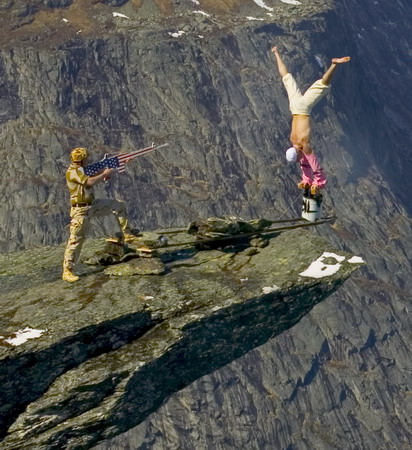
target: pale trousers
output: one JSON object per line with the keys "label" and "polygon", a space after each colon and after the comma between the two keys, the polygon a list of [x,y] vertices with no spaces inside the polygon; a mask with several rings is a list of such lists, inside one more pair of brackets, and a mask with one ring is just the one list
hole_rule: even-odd
{"label": "pale trousers", "polygon": [[312,109],[327,93],[330,87],[331,86],[323,84],[321,78],[311,85],[304,94],[302,94],[293,76],[288,72],[282,79],[288,95],[289,101],[289,106],[290,110],[293,115],[307,115],[309,116]]}
{"label": "pale trousers", "polygon": [[70,229],[70,236],[65,251],[63,265],[63,270],[72,270],[78,260],[88,229],[90,221],[93,217],[100,217],[114,214],[119,226],[120,233],[130,232],[128,225],[127,213],[126,206],[124,202],[111,199],[96,199],[91,206],[77,207],[71,207],[70,216],[71,216]]}

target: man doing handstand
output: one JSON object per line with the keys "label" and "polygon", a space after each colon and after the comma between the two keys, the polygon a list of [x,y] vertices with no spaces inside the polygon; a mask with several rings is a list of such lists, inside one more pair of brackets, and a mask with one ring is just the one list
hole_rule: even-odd
{"label": "man doing handstand", "polygon": [[323,188],[326,184],[327,180],[317,157],[310,146],[311,124],[310,114],[312,109],[326,94],[329,90],[333,75],[338,65],[349,61],[351,57],[333,58],[331,65],[322,78],[311,85],[304,94],[302,94],[294,78],[289,72],[279,53],[278,49],[275,45],[272,50],[276,58],[277,66],[283,82],[288,94],[289,101],[289,105],[292,115],[292,122],[290,139],[293,146],[286,153],[287,160],[293,162],[299,160],[302,171],[302,180],[298,185],[299,188],[306,189],[310,187],[312,195],[318,193],[320,188]]}

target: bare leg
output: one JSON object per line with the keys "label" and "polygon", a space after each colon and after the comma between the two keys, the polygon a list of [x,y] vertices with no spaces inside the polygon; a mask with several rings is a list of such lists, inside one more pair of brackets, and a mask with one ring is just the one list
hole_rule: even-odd
{"label": "bare leg", "polygon": [[322,78],[322,83],[327,86],[331,84],[332,78],[338,64],[346,63],[350,61],[350,57],[343,57],[341,58],[334,58],[332,59],[332,63],[328,70],[325,73]]}
{"label": "bare leg", "polygon": [[276,46],[273,46],[271,50],[275,56],[279,72],[282,78],[289,73],[287,68],[280,55]]}

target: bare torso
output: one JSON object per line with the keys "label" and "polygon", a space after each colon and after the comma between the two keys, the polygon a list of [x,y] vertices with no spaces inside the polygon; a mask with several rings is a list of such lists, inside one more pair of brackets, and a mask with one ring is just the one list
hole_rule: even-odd
{"label": "bare torso", "polygon": [[292,122],[290,139],[292,144],[299,148],[305,153],[310,154],[312,151],[310,147],[311,124],[311,120],[310,116],[306,115],[293,115]]}

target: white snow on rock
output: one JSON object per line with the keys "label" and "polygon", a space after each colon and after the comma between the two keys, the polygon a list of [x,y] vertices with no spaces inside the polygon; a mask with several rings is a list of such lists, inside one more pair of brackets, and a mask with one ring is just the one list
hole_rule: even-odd
{"label": "white snow on rock", "polygon": [[197,0],[190,0],[196,5],[200,5],[200,2]]}
{"label": "white snow on rock", "polygon": [[302,3],[297,0],[280,0],[284,3],[290,4],[293,5],[299,5]]}
{"label": "white snow on rock", "polygon": [[263,0],[254,0],[255,3],[259,6],[270,11],[272,11],[275,9],[271,7],[270,7],[265,4]]}
{"label": "white snow on rock", "polygon": [[267,287],[263,287],[262,289],[263,293],[267,294],[281,290],[280,289],[280,287],[273,285],[274,286]]}
{"label": "white snow on rock", "polygon": [[354,256],[348,260],[348,262],[353,264],[354,263],[363,263],[365,262],[362,257],[356,256]]}
{"label": "white snow on rock", "polygon": [[210,17],[210,14],[206,13],[205,11],[199,10],[194,10],[193,13],[198,14],[200,14],[207,17]]}
{"label": "white snow on rock", "polygon": [[111,13],[113,14],[113,17],[118,17],[123,18],[130,19],[129,17],[121,13],[115,12]]}
{"label": "white snow on rock", "polygon": [[63,22],[68,23],[69,22],[68,19],[64,18],[62,20]]}
{"label": "white snow on rock", "polygon": [[47,330],[39,330],[33,329],[26,327],[25,329],[17,331],[15,334],[15,337],[12,337],[5,339],[5,343],[6,342],[14,346],[18,346],[24,343],[28,340],[30,339],[34,339],[39,337]]}
{"label": "white snow on rock", "polygon": [[[336,255],[338,254],[328,252],[324,252],[318,259],[311,263],[309,267],[303,272],[298,275],[308,277],[317,278],[321,278],[333,275],[334,274],[339,271],[342,266],[340,263],[345,260],[345,256]],[[337,264],[326,264],[322,261],[327,258],[333,258],[337,260]]]}
{"label": "white snow on rock", "polygon": [[262,21],[265,19],[261,18],[257,18],[250,16],[245,17],[249,20],[254,21]]}
{"label": "white snow on rock", "polygon": [[181,30],[177,32],[169,32],[167,33],[173,37],[177,38],[181,36],[186,33],[182,30]]}

